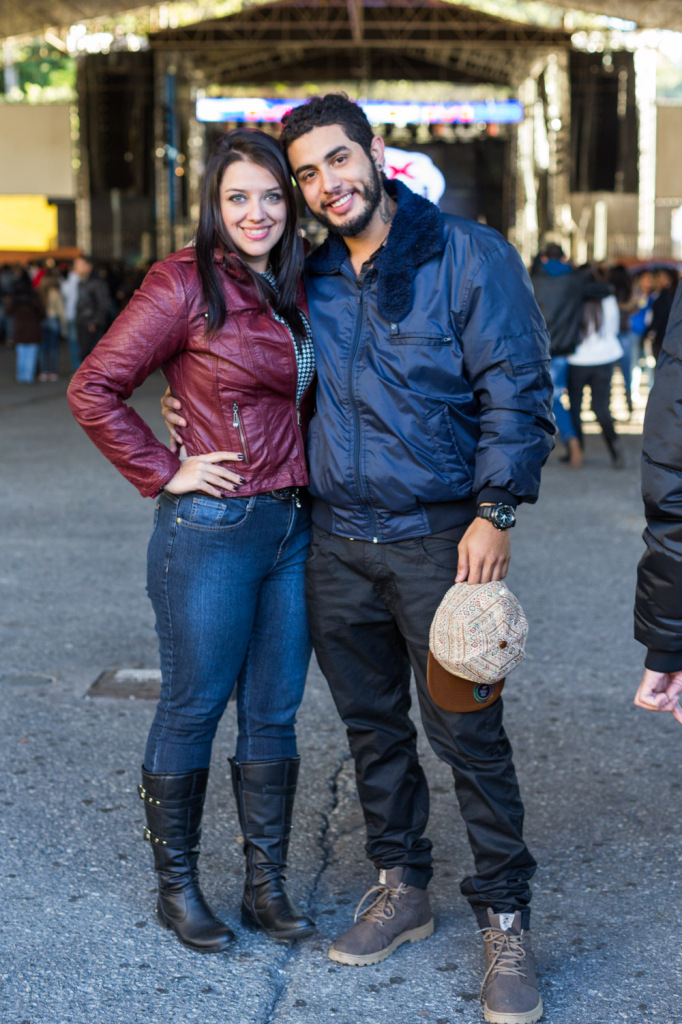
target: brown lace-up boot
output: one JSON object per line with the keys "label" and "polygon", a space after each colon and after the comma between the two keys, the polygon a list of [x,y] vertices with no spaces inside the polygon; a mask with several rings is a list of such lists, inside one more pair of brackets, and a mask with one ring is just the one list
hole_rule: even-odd
{"label": "brown lace-up boot", "polygon": [[[426,890],[406,885],[402,881],[404,868],[398,867],[380,871],[379,884],[369,889],[356,909],[355,916],[356,924],[335,941],[329,951],[330,959],[346,965],[361,966],[374,964],[387,959],[403,942],[416,942],[433,934],[434,923]],[[370,900],[359,918],[362,908]]]}
{"label": "brown lace-up boot", "polygon": [[530,932],[521,928],[521,912],[496,914],[488,907],[489,926],[482,930],[485,946],[486,971],[481,988],[481,1000],[484,1004],[485,1020],[494,1024],[533,1024],[542,1018],[543,1006],[537,984]]}

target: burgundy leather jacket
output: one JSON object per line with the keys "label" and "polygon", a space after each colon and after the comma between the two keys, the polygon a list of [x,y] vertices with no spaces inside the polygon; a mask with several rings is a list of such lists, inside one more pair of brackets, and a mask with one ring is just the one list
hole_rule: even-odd
{"label": "burgundy leather jacket", "polygon": [[[161,367],[188,423],[182,434],[189,456],[216,451],[242,452],[245,461],[225,464],[245,477],[240,497],[291,486],[307,486],[308,480],[303,434],[312,413],[313,387],[308,388],[297,410],[296,401],[297,368],[293,342],[285,326],[275,320],[270,309],[262,312],[251,280],[237,257],[215,253],[223,268],[227,314],[223,327],[213,338],[205,335],[206,311],[193,247],[187,247],[152,267],[132,299],[72,378],[67,395],[73,415],[97,447],[144,496],[155,496],[176,473],[181,463],[125,401],[150,374]],[[301,284],[297,303],[307,313],[304,290]]]}

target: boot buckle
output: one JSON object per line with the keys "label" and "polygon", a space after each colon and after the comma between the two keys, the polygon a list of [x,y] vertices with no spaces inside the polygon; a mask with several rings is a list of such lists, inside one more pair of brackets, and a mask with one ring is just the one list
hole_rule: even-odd
{"label": "boot buckle", "polygon": [[156,835],[145,825],[143,827],[144,839],[147,841],[162,845],[167,845],[167,841]]}

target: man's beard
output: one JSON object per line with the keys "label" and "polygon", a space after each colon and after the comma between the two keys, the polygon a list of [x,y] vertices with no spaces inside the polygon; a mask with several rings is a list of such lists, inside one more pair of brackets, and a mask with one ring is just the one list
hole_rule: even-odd
{"label": "man's beard", "polygon": [[382,199],[383,187],[381,178],[375,164],[371,163],[371,178],[369,182],[365,182],[356,190],[364,201],[365,205],[363,210],[352,220],[345,221],[340,225],[334,223],[328,215],[323,211],[314,214],[315,218],[332,232],[344,237],[355,237],[362,233],[369,224]]}

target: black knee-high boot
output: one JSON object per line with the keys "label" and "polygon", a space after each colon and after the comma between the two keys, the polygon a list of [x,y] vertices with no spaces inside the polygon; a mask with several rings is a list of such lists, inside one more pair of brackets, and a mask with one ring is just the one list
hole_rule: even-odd
{"label": "black knee-high boot", "polygon": [[224,951],[235,937],[229,928],[214,915],[206,903],[199,887],[197,862],[199,853],[200,826],[208,776],[208,769],[184,774],[150,774],[143,768],[139,794],[145,805],[147,825],[144,836],[152,846],[158,879],[157,919],[162,926],[173,931],[182,944],[197,952],[212,953]]}
{"label": "black knee-high boot", "polygon": [[315,923],[308,917],[297,914],[286,889],[285,873],[300,758],[291,758],[275,761],[238,762],[230,758],[233,784],[243,836],[246,861],[246,877],[242,905],[242,923],[264,930],[271,938],[293,940],[314,933]]}

